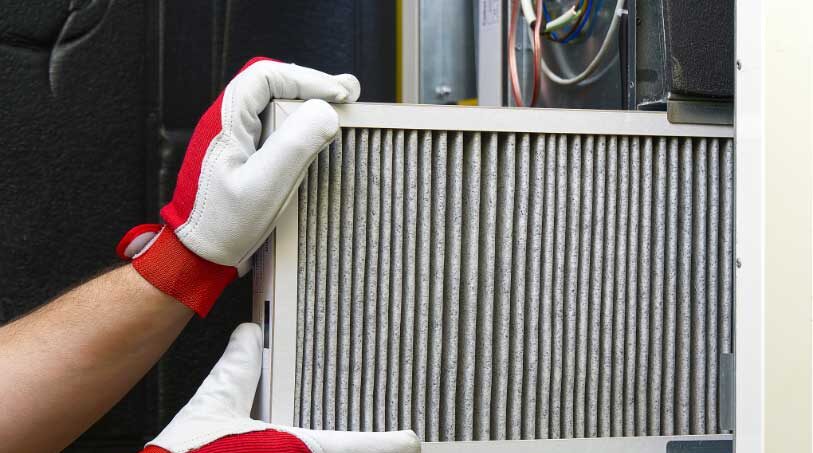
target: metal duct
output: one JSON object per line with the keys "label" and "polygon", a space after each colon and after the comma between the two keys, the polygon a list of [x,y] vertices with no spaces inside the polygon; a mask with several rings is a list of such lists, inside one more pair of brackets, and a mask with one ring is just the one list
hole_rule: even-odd
{"label": "metal duct", "polygon": [[734,217],[734,149],[731,139],[364,129],[344,128],[338,140],[313,163],[299,191],[298,299],[294,422],[309,428],[371,431],[412,428],[426,441],[636,436],[718,433],[719,354],[732,351]]}

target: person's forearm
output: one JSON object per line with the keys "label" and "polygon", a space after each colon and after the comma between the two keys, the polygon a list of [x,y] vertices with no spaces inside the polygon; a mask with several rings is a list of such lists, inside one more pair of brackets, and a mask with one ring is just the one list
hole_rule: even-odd
{"label": "person's forearm", "polygon": [[112,407],[156,362],[182,330],[193,314],[191,310],[153,287],[128,265],[106,273],[76,288],[33,313],[0,328],[0,451],[29,452],[60,451]]}

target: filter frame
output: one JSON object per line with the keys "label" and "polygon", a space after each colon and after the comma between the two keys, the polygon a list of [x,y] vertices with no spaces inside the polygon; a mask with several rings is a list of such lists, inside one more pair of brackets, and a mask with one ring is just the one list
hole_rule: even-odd
{"label": "filter frame", "polygon": [[[358,103],[335,105],[341,128],[399,129],[530,133],[725,138],[734,138],[734,128],[730,126],[677,124],[669,123],[665,112],[475,107],[398,104]],[[255,255],[254,276],[253,321],[262,326],[267,350],[264,356],[263,373],[255,402],[255,417],[275,424],[294,425],[297,302],[298,212],[296,203],[290,203],[283,211],[271,237]],[[472,451],[497,449],[508,452],[597,450],[625,452],[666,451],[666,445],[673,441],[708,441],[733,440],[733,434],[627,437],[609,437],[586,439],[558,439],[502,441],[424,442],[425,451],[435,452]],[[302,101],[277,100],[272,102],[262,117],[262,142],[300,106]]]}

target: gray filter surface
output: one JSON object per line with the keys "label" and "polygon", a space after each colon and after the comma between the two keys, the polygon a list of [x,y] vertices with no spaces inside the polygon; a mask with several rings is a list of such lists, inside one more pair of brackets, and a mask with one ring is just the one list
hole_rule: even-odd
{"label": "gray filter surface", "polygon": [[344,129],[340,137],[314,161],[298,193],[299,243],[295,423],[305,428],[374,431],[412,429],[425,441],[718,434],[718,355],[732,351],[734,147],[730,139],[359,129]]}

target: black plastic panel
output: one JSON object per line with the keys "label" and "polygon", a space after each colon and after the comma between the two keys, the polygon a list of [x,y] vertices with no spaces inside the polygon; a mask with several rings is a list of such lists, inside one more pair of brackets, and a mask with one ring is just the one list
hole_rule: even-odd
{"label": "black plastic panel", "polygon": [[734,0],[664,0],[664,19],[666,40],[667,62],[669,74],[669,91],[674,94],[703,97],[734,97]]}
{"label": "black plastic panel", "polygon": [[[29,311],[75,284],[117,263],[113,249],[121,235],[134,224],[157,220],[158,209],[171,195],[177,170],[195,122],[237,69],[251,56],[264,55],[333,72],[355,72],[362,81],[363,100],[394,101],[394,3],[363,0],[300,2],[199,1],[73,0],[0,0],[0,168],[0,257],[0,324]],[[156,434],[190,397],[220,355],[235,325],[250,318],[250,277],[229,288],[206,320],[193,320],[169,352],[123,401],[66,451],[79,452],[137,451]]]}

